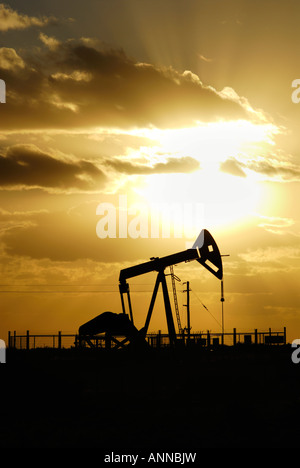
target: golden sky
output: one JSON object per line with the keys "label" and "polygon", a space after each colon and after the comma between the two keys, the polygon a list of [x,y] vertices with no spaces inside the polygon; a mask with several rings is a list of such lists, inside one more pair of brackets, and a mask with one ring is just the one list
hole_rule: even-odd
{"label": "golden sky", "polygon": [[[1,235],[0,338],[6,339],[8,331],[43,333],[57,332],[76,333],[82,323],[107,310],[122,312],[117,279],[122,268],[185,249],[204,227],[211,232],[224,256],[225,330],[252,331],[281,330],[286,326],[289,341],[300,337],[300,308],[299,285],[300,274],[299,183],[300,177],[298,135],[300,105],[292,101],[292,81],[300,77],[298,54],[300,37],[298,25],[300,6],[298,1],[215,0],[153,0],[19,1],[0,4],[0,78],[6,82],[6,104],[0,104],[0,217]],[[190,280],[192,331],[221,331],[220,282],[198,263],[175,265],[175,274],[182,280],[177,285],[182,321],[185,326],[183,283]],[[156,276],[150,274],[131,280],[133,310],[137,325],[143,326]],[[176,237],[172,231],[169,237],[151,235],[150,213],[166,207],[177,210],[173,227],[182,233]],[[105,202],[116,209],[117,231],[114,238],[100,238],[97,226],[101,217],[99,209]],[[166,330],[165,318],[160,306],[156,308],[149,331]],[[118,217],[126,212],[128,235],[120,235]],[[184,221],[181,213],[200,209],[201,216]],[[127,204],[125,211],[120,205],[125,199]]]}

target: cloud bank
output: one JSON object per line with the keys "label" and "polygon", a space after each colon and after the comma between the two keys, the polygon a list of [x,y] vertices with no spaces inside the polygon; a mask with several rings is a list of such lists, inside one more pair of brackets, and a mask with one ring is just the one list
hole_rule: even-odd
{"label": "cloud bank", "polygon": [[38,27],[42,27],[52,23],[52,24],[56,22],[56,19],[53,17],[44,17],[46,16],[38,17],[30,16],[23,14],[17,12],[7,5],[0,3],[0,31],[15,30],[25,29],[34,26]]}
{"label": "cloud bank", "polygon": [[96,165],[84,160],[74,161],[63,160],[41,151],[37,146],[20,144],[9,147],[5,155],[0,155],[0,186],[3,187],[27,187],[44,187],[49,188],[89,190],[102,188],[106,180],[105,174]]}
{"label": "cloud bank", "polygon": [[220,120],[251,119],[255,117],[253,110],[249,111],[249,104],[238,98],[235,93],[217,92],[214,88],[204,85],[197,76],[190,72],[180,73],[171,68],[163,69],[144,63],[137,62],[126,55],[123,50],[110,49],[106,47],[98,48],[88,45],[83,41],[70,40],[63,43],[44,34],[39,34],[44,47],[36,49],[34,54],[27,54],[5,48],[0,48],[0,76],[7,82],[7,103],[5,109],[5,119],[2,126],[3,130],[32,129],[106,127],[124,128],[141,127],[177,128],[192,125],[196,122],[206,122]]}
{"label": "cloud bank", "polygon": [[288,161],[282,161],[278,159],[278,157],[270,155],[270,156],[261,157],[256,159],[249,158],[245,158],[245,161],[240,161],[233,157],[228,159],[220,164],[220,170],[225,173],[240,177],[246,177],[246,172],[253,172],[260,175],[264,179],[276,182],[298,182],[300,179],[300,170],[298,166]]}

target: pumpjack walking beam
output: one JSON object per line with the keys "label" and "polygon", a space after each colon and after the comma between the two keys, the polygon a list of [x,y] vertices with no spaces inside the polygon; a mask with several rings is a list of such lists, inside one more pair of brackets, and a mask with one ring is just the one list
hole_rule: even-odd
{"label": "pumpjack walking beam", "polygon": [[223,276],[222,259],[217,245],[210,233],[206,230],[202,230],[195,242],[192,248],[160,258],[156,257],[147,262],[124,269],[120,271],[119,280],[119,287],[121,298],[123,313],[126,313],[123,295],[125,292],[127,296],[130,318],[133,323],[133,317],[131,304],[129,287],[127,279],[151,272],[158,271],[157,277],[144,327],[144,334],[146,334],[148,329],[159,286],[161,283],[162,287],[169,337],[171,345],[176,343],[176,336],[174,323],[166,280],[164,271],[166,267],[180,263],[196,260],[201,264],[219,279],[221,280]]}

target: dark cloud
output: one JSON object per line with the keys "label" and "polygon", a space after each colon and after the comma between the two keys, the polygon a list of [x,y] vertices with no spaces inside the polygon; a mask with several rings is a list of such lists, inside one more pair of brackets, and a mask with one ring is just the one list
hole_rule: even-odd
{"label": "dark cloud", "polygon": [[222,172],[241,177],[246,177],[246,176],[245,172],[241,169],[241,164],[234,158],[230,158],[220,164],[220,169]]}
{"label": "dark cloud", "polygon": [[190,125],[198,121],[214,121],[220,119],[252,118],[243,104],[231,96],[219,93],[211,87],[203,85],[197,76],[189,72],[180,73],[172,69],[159,69],[151,65],[137,62],[131,59],[121,50],[114,50],[105,48],[101,50],[71,41],[62,44],[43,35],[43,41],[47,46],[33,55],[17,54],[14,59],[23,65],[22,70],[13,68],[0,68],[1,78],[6,81],[7,91],[7,104],[1,108],[3,129],[54,128],[63,128],[100,126],[128,128],[134,126],[145,127],[151,125],[162,127],[177,127]]}
{"label": "dark cloud", "polygon": [[285,182],[300,181],[300,171],[299,167],[287,162],[282,162],[277,159],[271,158],[269,159],[250,160],[243,162],[239,161],[234,158],[231,158],[220,164],[220,171],[231,174],[235,176],[246,177],[245,169],[264,175],[269,180],[281,182]]}
{"label": "dark cloud", "polygon": [[292,165],[288,163],[282,163],[276,160],[262,160],[260,161],[252,161],[248,164],[248,168],[253,171],[266,175],[270,179],[286,181],[300,181],[300,171],[299,166]]}
{"label": "dark cloud", "polygon": [[108,178],[105,172],[106,169],[112,169],[119,173],[130,175],[135,174],[144,175],[166,173],[189,173],[199,169],[200,166],[198,161],[190,157],[184,157],[180,158],[170,157],[164,162],[160,162],[150,165],[149,161],[143,163],[135,163],[115,158],[100,159],[98,165],[94,162],[77,158],[73,160],[61,154],[50,154],[49,152],[43,151],[35,145],[31,144],[15,144],[8,147],[0,156],[0,187],[7,188],[37,187],[47,189],[67,190],[72,189],[85,191],[94,190],[102,190],[108,182]]}
{"label": "dark cloud", "polygon": [[2,3],[0,5],[0,31],[14,30],[21,29],[25,29],[33,26],[40,27],[45,26],[49,24],[53,24],[57,22],[56,18],[52,17],[48,17],[44,16],[40,17],[29,16],[18,12],[14,10],[9,6]]}
{"label": "dark cloud", "polygon": [[51,188],[65,189],[74,188],[84,190],[98,189],[103,187],[106,179],[104,173],[96,166],[88,161],[81,160],[76,162],[59,159],[42,151],[34,145],[23,145],[22,144],[12,146],[8,148],[5,155],[0,155],[0,186],[4,187],[15,186],[33,186]]}
{"label": "dark cloud", "polygon": [[189,173],[199,169],[200,165],[198,161],[193,158],[189,157],[185,157],[179,158],[169,157],[166,162],[160,162],[155,164],[151,166],[144,164],[140,164],[132,163],[128,161],[124,161],[115,159],[107,160],[106,163],[108,166],[112,167],[119,172],[130,174],[143,174],[166,173]]}

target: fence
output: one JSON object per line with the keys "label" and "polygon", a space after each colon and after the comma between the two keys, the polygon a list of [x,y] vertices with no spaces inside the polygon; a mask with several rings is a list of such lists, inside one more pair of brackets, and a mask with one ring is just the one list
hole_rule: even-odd
{"label": "fence", "polygon": [[[101,335],[85,337],[80,337],[76,334],[64,334],[60,331],[56,334],[35,334],[31,335],[29,331],[22,335],[17,335],[15,331],[13,333],[8,331],[8,348],[23,349],[33,349],[46,347],[59,349],[66,348],[85,346],[100,348],[110,348],[117,347],[121,342],[107,335]],[[273,331],[270,329],[267,331],[259,331],[256,329],[252,332],[237,332],[235,327],[231,333],[212,333],[208,331],[205,333],[201,332],[188,335],[187,334],[177,335],[177,340],[182,344],[188,346],[208,347],[221,345],[234,346],[239,344],[250,345],[250,344],[279,345],[286,344],[286,326],[282,331]],[[154,348],[164,348],[170,345],[168,334],[164,334],[160,332],[146,335],[146,339],[150,346]],[[121,337],[124,342],[126,337]]]}
{"label": "fence", "polygon": [[69,348],[74,346],[75,339],[76,335],[72,334],[63,334],[60,331],[56,334],[32,334],[28,331],[22,335],[17,335],[15,331],[12,334],[9,330],[8,335],[8,348],[23,349],[30,349],[43,348],[45,347],[61,349],[62,348]]}

